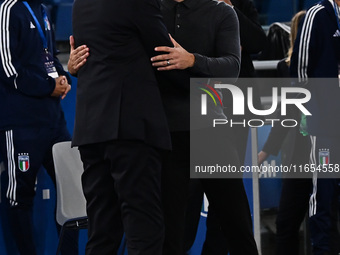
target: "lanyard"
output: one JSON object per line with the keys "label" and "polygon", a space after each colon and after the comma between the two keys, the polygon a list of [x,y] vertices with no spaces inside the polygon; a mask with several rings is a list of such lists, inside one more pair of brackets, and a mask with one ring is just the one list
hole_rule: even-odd
{"label": "lanyard", "polygon": [[339,8],[336,3],[335,0],[333,0],[334,10],[336,18],[339,31],[340,31],[339,15]]}
{"label": "lanyard", "polygon": [[[44,49],[47,51],[48,47],[47,44],[47,40],[39,22],[36,17],[33,11],[29,5],[26,1],[23,1],[23,3],[27,8],[35,22],[40,36],[41,37]],[[43,8],[43,16],[45,25],[45,29],[47,29],[46,21],[44,20],[47,20],[47,15]]]}

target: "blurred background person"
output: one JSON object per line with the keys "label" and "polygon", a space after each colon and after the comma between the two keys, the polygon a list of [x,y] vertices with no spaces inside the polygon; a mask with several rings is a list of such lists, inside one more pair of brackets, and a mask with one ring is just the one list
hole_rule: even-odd
{"label": "blurred background person", "polygon": [[[303,131],[309,135],[311,141],[310,166],[324,171],[313,171],[313,192],[310,198],[309,220],[312,245],[314,255],[338,254],[340,241],[338,225],[339,215],[339,174],[331,175],[334,171],[333,166],[340,166],[340,137],[339,133],[340,119],[337,114],[340,110],[340,92],[338,79],[340,59],[340,31],[339,12],[340,0],[324,0],[309,8],[301,25],[295,42],[291,60],[291,75],[299,79],[298,86],[305,86],[311,93],[311,100],[305,105],[312,115],[306,117],[306,121],[301,121]],[[322,81],[312,78],[334,78]]]}
{"label": "blurred background person", "polygon": [[55,29],[56,20],[58,9],[58,7],[61,1],[59,0],[43,0],[43,4],[47,7],[50,14],[51,20],[51,24]]}
{"label": "blurred background person", "polygon": [[[312,183],[311,179],[297,178],[293,176],[284,176],[282,182],[282,188],[276,223],[276,255],[282,255],[288,254],[295,255],[300,255],[299,246],[299,230],[308,209],[309,199],[312,189]],[[277,155],[281,148],[286,138],[289,137],[289,142],[285,150],[287,154],[284,158],[283,165],[294,165],[296,166],[308,164],[309,160],[310,144],[309,137],[301,133],[298,125],[293,128],[286,128],[278,124],[272,128],[270,133],[264,146],[258,155],[258,163],[261,164],[266,160],[269,155]],[[297,34],[299,24],[305,15],[306,11],[299,11],[292,19],[290,37],[290,46],[287,57],[279,62],[277,67],[280,78],[290,77],[289,72],[290,61],[294,44]],[[288,107],[287,114],[285,118],[294,119],[300,123],[301,117],[300,111],[295,107]]]}

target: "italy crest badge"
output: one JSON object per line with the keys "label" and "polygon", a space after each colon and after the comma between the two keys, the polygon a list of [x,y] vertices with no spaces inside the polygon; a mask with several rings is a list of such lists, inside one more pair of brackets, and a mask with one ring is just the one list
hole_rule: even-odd
{"label": "italy crest badge", "polygon": [[30,166],[29,154],[27,153],[20,153],[18,156],[18,166],[21,171],[24,172],[28,171],[28,170]]}

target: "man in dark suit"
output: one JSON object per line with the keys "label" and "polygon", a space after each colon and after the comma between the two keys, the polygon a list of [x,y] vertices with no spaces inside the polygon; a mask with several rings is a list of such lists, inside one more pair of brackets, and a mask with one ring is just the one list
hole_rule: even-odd
{"label": "man in dark suit", "polygon": [[[175,69],[185,69],[193,77],[230,77],[234,78],[238,75],[240,63],[240,47],[237,18],[236,14],[230,6],[210,0],[170,0],[162,2],[162,15],[169,31],[181,45],[174,41],[175,47],[159,47],[155,50],[168,53],[151,59],[159,70],[168,70],[164,72],[158,72],[159,76],[169,74],[169,77],[159,77],[161,93],[171,132],[173,151],[165,157],[162,180],[162,196],[165,215],[166,233],[163,254],[183,254],[184,224],[187,201],[187,185],[189,178],[189,153],[190,141],[189,124],[190,120],[189,109],[189,81],[184,79],[182,85],[170,79]],[[232,254],[257,254],[256,245],[252,234],[249,207],[241,179],[236,181],[228,180],[204,181],[204,185],[212,204],[216,204],[218,213],[224,215],[221,224],[225,233],[233,244]],[[73,68],[75,72],[87,56],[86,50],[83,46],[74,50],[70,55],[77,59],[69,67]],[[238,158],[232,144],[228,142],[225,146],[230,150],[226,154],[230,164],[238,165]],[[242,222],[235,221],[233,217],[229,217],[229,211],[241,218]],[[223,137],[216,137],[210,141],[218,140],[224,144],[228,140]],[[225,118],[221,109],[218,113],[218,118]],[[200,40],[203,33],[207,39]],[[229,210],[230,204],[234,205],[233,210]],[[87,44],[90,49],[92,55],[92,46]],[[162,43],[157,46],[167,46]],[[237,201],[234,206],[235,197]]]}
{"label": "man in dark suit", "polygon": [[78,72],[78,80],[76,114],[73,146],[78,146],[84,166],[84,173],[82,177],[83,190],[87,201],[87,211],[89,219],[89,237],[85,254],[114,254],[121,241],[122,228],[116,219],[121,217],[126,236],[129,255],[138,254],[161,254],[164,232],[160,193],[161,171],[161,151],[171,149],[169,132],[157,84],[150,60],[157,45],[172,45],[161,17],[159,0],[119,0],[115,1],[105,0],[75,0],[73,10],[73,28],[75,45],[86,44],[92,51],[85,64]]}

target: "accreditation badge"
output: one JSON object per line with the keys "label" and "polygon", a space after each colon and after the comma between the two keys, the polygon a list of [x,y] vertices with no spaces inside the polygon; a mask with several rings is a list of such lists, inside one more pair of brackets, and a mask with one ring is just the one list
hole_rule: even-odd
{"label": "accreditation badge", "polygon": [[58,78],[59,76],[56,69],[52,55],[46,50],[43,54],[43,60],[46,71],[49,76],[53,78]]}

